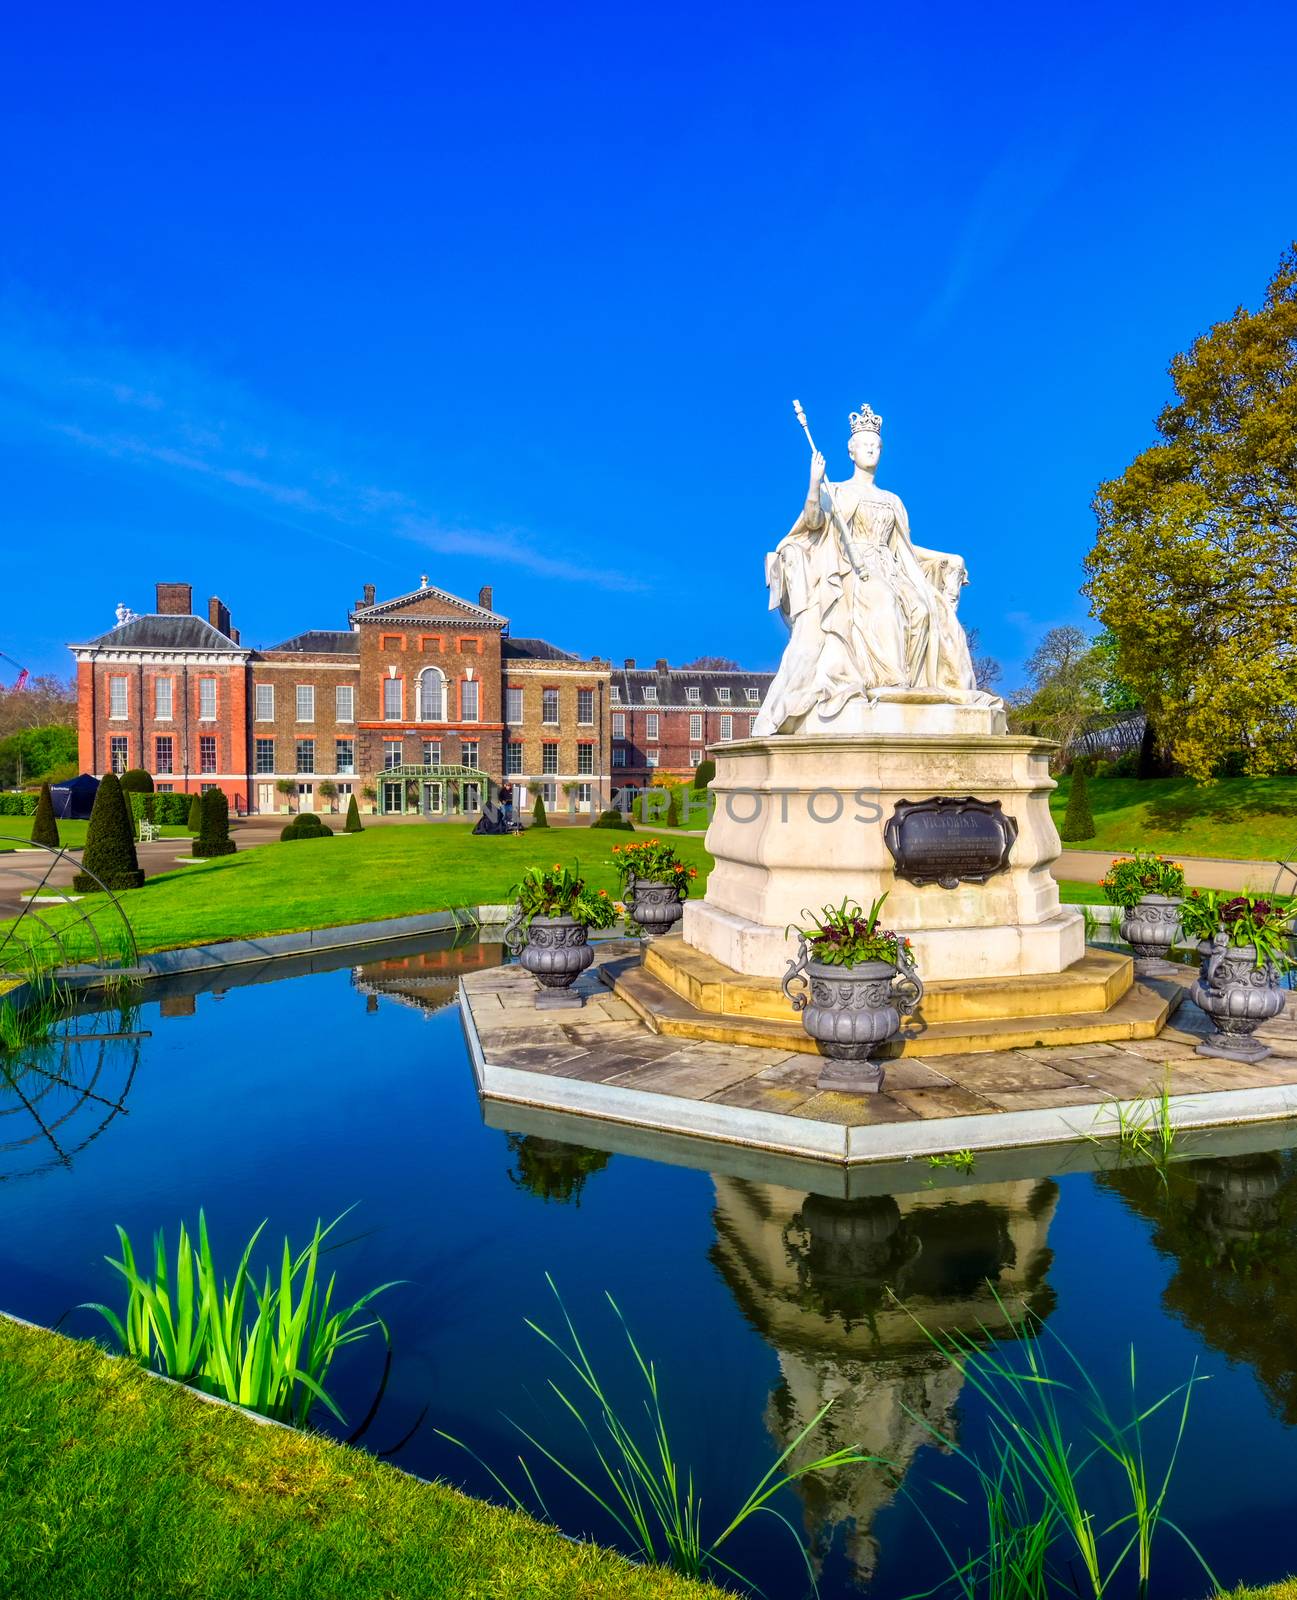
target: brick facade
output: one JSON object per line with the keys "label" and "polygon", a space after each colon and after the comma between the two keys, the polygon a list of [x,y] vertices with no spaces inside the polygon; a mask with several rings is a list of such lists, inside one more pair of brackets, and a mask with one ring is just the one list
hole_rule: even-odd
{"label": "brick facade", "polygon": [[[624,786],[643,787],[658,775],[685,776],[721,738],[746,736],[771,674],[673,671],[661,660],[651,673],[567,653],[540,639],[510,637],[508,619],[493,609],[491,587],[482,588],[476,604],[435,588],[424,579],[416,591],[381,602],[368,584],[340,630],[310,630],[265,651],[243,647],[224,603],[212,596],[205,618],[193,614],[191,585],[159,582],[154,614],[127,618],[99,638],[71,646],[77,665],[80,765],[87,773],[143,765],[160,787],[188,793],[219,785],[235,811],[342,810],[353,793],[365,809],[442,815],[480,804],[482,784],[511,779],[519,811],[541,794],[548,806],[589,814]],[[451,773],[439,778],[439,768],[470,768],[484,778]]]}

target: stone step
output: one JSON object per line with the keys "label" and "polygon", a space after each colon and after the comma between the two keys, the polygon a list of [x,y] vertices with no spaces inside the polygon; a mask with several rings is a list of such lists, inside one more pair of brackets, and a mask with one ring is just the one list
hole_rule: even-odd
{"label": "stone step", "polygon": [[[1115,1004],[1102,1010],[1006,1018],[975,1018],[952,1022],[908,1025],[906,1035],[889,1041],[875,1052],[879,1058],[930,1057],[1156,1037],[1180,1002],[1193,973],[1187,973],[1183,982],[1179,976],[1135,982]],[[679,995],[634,956],[604,963],[599,973],[652,1031],[668,1036],[813,1054],[819,1049],[790,1010],[783,1019],[705,1010]]]}
{"label": "stone step", "polygon": [[[1006,978],[947,980],[928,984],[916,1021],[930,1027],[952,1023],[1035,1017],[1059,1017],[1108,1011],[1131,989],[1134,978],[1132,958],[1119,952],[1087,950],[1083,958],[1060,973]],[[644,969],[700,1011],[779,1021],[789,1017],[789,1004],[776,978],[742,975],[711,956],[685,943],[680,934],[671,934],[646,946]]]}

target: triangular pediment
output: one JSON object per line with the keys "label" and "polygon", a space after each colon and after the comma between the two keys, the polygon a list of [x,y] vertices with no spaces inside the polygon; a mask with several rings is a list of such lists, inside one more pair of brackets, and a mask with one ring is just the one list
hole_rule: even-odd
{"label": "triangular pediment", "polygon": [[356,623],[386,619],[434,620],[457,616],[480,625],[504,628],[509,621],[506,617],[432,585],[423,585],[410,593],[354,610],[349,619]]}

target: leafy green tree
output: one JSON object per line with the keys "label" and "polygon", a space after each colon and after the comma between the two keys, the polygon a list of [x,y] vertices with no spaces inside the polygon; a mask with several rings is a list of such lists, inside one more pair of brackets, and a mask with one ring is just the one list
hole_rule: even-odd
{"label": "leafy green tree", "polygon": [[202,801],[200,793],[195,793],[191,801],[186,825],[189,832],[197,834],[201,828],[202,818]]}
{"label": "leafy green tree", "polygon": [[1060,838],[1065,843],[1078,843],[1094,838],[1096,833],[1088,792],[1088,759],[1078,758],[1073,765],[1070,790],[1062,824],[1060,828]]}
{"label": "leafy green tree", "polygon": [[82,857],[83,871],[73,878],[74,890],[79,893],[92,893],[101,886],[114,891],[140,887],[144,881],[135,850],[134,828],[127,802],[116,774],[108,772],[104,776],[97,791],[87,831],[86,845]]}
{"label": "leafy green tree", "polygon": [[60,841],[49,783],[42,783],[31,832],[31,840],[33,844],[55,848],[59,847]]}
{"label": "leafy green tree", "polygon": [[201,796],[201,823],[198,835],[192,844],[192,854],[196,857],[217,857],[234,853],[238,847],[229,837],[228,801],[223,791],[213,786]]}
{"label": "leafy green tree", "polygon": [[1087,561],[1087,592],[1096,614],[1116,640],[1118,675],[1132,687],[1178,762],[1194,777],[1207,778],[1228,759],[1247,773],[1269,773],[1295,760],[1291,710],[1297,702],[1297,655],[1292,642],[1297,612],[1297,247],[1296,243],[1286,251],[1257,311],[1241,308],[1197,339],[1169,367],[1174,397],[1157,419],[1158,442],[1141,452],[1121,476],[1099,486],[1094,502],[1099,534]]}
{"label": "leafy green tree", "polygon": [[1033,734],[1056,741],[1060,748],[1055,762],[1063,762],[1077,737],[1092,719],[1103,712],[1104,660],[1093,642],[1081,628],[1068,626],[1049,629],[1025,665],[1031,687],[1009,697],[1009,718],[1014,732]]}
{"label": "leafy green tree", "polygon": [[544,828],[549,826],[546,810],[542,796],[538,791],[533,809],[533,827]]}
{"label": "leafy green tree", "polygon": [[347,833],[358,833],[363,831],[356,799],[354,792],[349,799],[343,831]]}
{"label": "leafy green tree", "polygon": [[78,740],[76,728],[58,725],[20,729],[0,739],[0,787],[13,787],[47,778],[54,782],[75,774],[78,769]]}

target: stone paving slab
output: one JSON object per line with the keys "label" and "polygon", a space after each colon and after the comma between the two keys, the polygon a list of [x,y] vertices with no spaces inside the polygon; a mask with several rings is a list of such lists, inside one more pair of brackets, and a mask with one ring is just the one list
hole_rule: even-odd
{"label": "stone paving slab", "polygon": [[967,1148],[990,1150],[1068,1141],[1116,1129],[1116,1104],[1155,1100],[1168,1089],[1174,1122],[1185,1127],[1219,1126],[1297,1115],[1297,995],[1288,995],[1286,1012],[1259,1033],[1274,1053],[1252,1066],[1199,1057],[1193,1048],[1211,1027],[1196,1007],[1186,1001],[1158,1038],[1031,1047],[984,1053],[905,1057],[887,1063],[883,1091],[873,1096],[819,1091],[820,1057],[803,1053],[656,1033],[601,983],[600,964],[625,959],[629,948],[621,941],[599,946],[595,964],[576,983],[586,1003],[579,1012],[536,1012],[533,980],[517,966],[476,971],[461,979],[460,1004],[480,1092],[484,1098],[666,1133],[681,1134],[847,1165]]}

